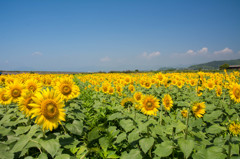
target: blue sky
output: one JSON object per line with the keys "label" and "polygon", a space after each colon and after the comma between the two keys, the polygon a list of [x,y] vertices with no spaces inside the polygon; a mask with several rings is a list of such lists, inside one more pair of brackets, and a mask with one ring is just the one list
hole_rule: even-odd
{"label": "blue sky", "polygon": [[13,0],[9,1],[5,0],[0,0],[0,70],[57,71],[99,71],[122,70],[146,70],[151,69],[155,70],[161,67],[178,67],[207,62],[214,60],[221,60],[236,59],[240,58],[240,0],[234,0],[134,0],[43,0]]}

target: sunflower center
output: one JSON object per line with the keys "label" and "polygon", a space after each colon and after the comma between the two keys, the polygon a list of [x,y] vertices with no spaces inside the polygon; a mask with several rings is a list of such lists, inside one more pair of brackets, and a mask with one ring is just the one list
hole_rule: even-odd
{"label": "sunflower center", "polygon": [[141,95],[137,95],[136,98],[138,101],[141,100]]}
{"label": "sunflower center", "polygon": [[50,120],[51,119],[52,119],[56,118],[59,114],[59,113],[56,103],[52,101],[47,102],[49,103],[44,103],[42,109],[44,117]]}
{"label": "sunflower center", "polygon": [[62,94],[65,95],[69,95],[71,92],[72,91],[70,87],[68,86],[63,86],[62,90]]}
{"label": "sunflower center", "polygon": [[16,98],[21,96],[21,91],[19,89],[15,89],[13,90],[11,96],[12,94],[12,97]]}
{"label": "sunflower center", "polygon": [[152,102],[148,101],[146,104],[147,109],[151,109],[153,106]]}
{"label": "sunflower center", "polygon": [[37,88],[33,85],[31,85],[28,87],[28,91],[29,90],[34,92],[36,89]]}

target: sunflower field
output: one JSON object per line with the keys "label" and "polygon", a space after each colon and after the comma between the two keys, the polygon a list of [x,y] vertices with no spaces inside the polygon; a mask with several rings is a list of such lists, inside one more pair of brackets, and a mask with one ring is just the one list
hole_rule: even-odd
{"label": "sunflower field", "polygon": [[221,73],[210,73],[206,72],[190,73],[134,73],[130,74],[118,73],[103,73],[70,75],[64,74],[49,74],[45,75],[33,74],[0,75],[0,159],[18,158],[27,159],[35,158],[44,159],[52,158],[61,159],[96,159],[110,159],[114,158],[127,159],[155,159],[166,158],[177,159],[182,158],[205,159],[232,159],[239,158],[240,132],[239,112],[240,108],[240,72],[225,72]]}

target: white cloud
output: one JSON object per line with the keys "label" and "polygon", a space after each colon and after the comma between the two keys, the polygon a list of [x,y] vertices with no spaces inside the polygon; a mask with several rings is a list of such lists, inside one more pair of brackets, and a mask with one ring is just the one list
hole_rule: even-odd
{"label": "white cloud", "polygon": [[202,55],[207,53],[208,52],[208,48],[204,47],[203,48],[199,50],[196,52],[193,50],[191,50],[191,49],[186,52],[185,55],[192,55],[190,56],[197,55],[201,55],[202,53]]}
{"label": "white cloud", "polygon": [[197,52],[200,54],[204,54],[208,52],[208,48],[204,47]]}
{"label": "white cloud", "polygon": [[238,51],[238,54],[240,54],[240,51]]}
{"label": "white cloud", "polygon": [[31,54],[34,56],[41,56],[43,54],[40,52],[35,52]]}
{"label": "white cloud", "polygon": [[145,52],[141,55],[145,58],[148,58],[149,59],[153,57],[159,56],[161,53],[158,51],[154,52],[148,54],[147,52]]}
{"label": "white cloud", "polygon": [[223,55],[232,54],[233,52],[231,49],[227,48],[224,49],[219,51],[215,51],[214,54],[217,55]]}
{"label": "white cloud", "polygon": [[107,62],[111,60],[110,58],[106,56],[106,57],[101,58],[100,61],[103,62]]}
{"label": "white cloud", "polygon": [[191,55],[196,55],[196,53],[192,50],[191,49],[189,50],[184,54]]}

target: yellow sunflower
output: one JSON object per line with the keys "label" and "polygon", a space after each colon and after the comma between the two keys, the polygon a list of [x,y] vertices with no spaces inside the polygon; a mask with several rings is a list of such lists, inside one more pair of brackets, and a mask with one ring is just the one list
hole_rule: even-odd
{"label": "yellow sunflower", "polygon": [[48,130],[52,131],[52,130],[57,128],[59,122],[61,125],[61,121],[65,121],[65,114],[64,103],[61,97],[62,96],[52,89],[47,88],[47,89],[40,91],[42,92],[37,92],[35,95],[35,97],[32,97],[32,99],[34,103],[30,103],[29,106],[33,107],[32,108],[30,112],[32,115],[31,119],[32,118],[36,117],[35,123],[41,126],[43,130]]}
{"label": "yellow sunflower", "polygon": [[16,80],[13,80],[15,81],[7,85],[7,88],[6,86],[8,96],[11,97],[13,103],[14,101],[14,103],[18,102],[18,99],[21,95],[24,88],[24,86],[20,81]]}
{"label": "yellow sunflower", "polygon": [[144,114],[149,115],[155,115],[156,117],[156,111],[157,113],[159,106],[160,108],[159,101],[156,97],[155,97],[151,95],[145,95],[142,101],[142,106],[141,110]]}
{"label": "yellow sunflower", "polygon": [[205,114],[205,109],[206,107],[204,102],[200,102],[202,103],[194,103],[192,107],[192,110],[195,116],[195,117],[200,118],[204,115],[202,114]]}
{"label": "yellow sunflower", "polygon": [[182,116],[185,118],[188,116],[188,111],[185,109],[181,111]]}
{"label": "yellow sunflower", "polygon": [[229,131],[234,135],[239,135],[240,133],[240,124],[237,122],[232,122],[229,126]]}
{"label": "yellow sunflower", "polygon": [[40,91],[42,87],[42,83],[40,83],[35,79],[30,79],[26,81],[25,84],[26,89],[30,91],[35,92]]}
{"label": "yellow sunflower", "polygon": [[231,85],[229,92],[231,99],[238,103],[240,102],[240,85],[236,83],[235,83]]}
{"label": "yellow sunflower", "polygon": [[6,90],[4,88],[2,91],[1,89],[0,98],[0,104],[4,105],[8,105],[11,104],[11,97],[8,95]]}
{"label": "yellow sunflower", "polygon": [[109,87],[108,92],[108,94],[112,95],[113,93],[114,95],[115,89],[114,91],[114,87]]}
{"label": "yellow sunflower", "polygon": [[23,112],[26,116],[30,116],[31,114],[30,112],[32,108],[29,104],[30,104],[34,103],[32,99],[32,98],[34,95],[35,94],[31,91],[24,91],[22,95],[19,99],[18,106],[19,106],[19,110]]}
{"label": "yellow sunflower", "polygon": [[132,107],[134,104],[134,99],[132,98],[126,97],[128,98],[124,98],[121,102],[121,105],[126,108],[128,107]]}
{"label": "yellow sunflower", "polygon": [[134,97],[135,101],[137,102],[141,102],[143,96],[141,92],[135,92]]}
{"label": "yellow sunflower", "polygon": [[218,87],[217,85],[215,92],[216,90],[216,94],[219,98],[222,94],[222,87],[218,85]]}
{"label": "yellow sunflower", "polygon": [[135,87],[133,85],[129,85],[128,89],[131,91],[132,94],[135,90]]}
{"label": "yellow sunflower", "polygon": [[80,93],[79,87],[76,85],[75,84],[71,78],[66,77],[62,77],[56,84],[57,85],[53,88],[57,91],[56,92],[60,94],[63,99],[67,101],[74,98],[78,97]]}
{"label": "yellow sunflower", "polygon": [[164,104],[165,109],[169,111],[172,107],[173,106],[173,102],[171,96],[169,94],[165,94],[162,100],[163,106]]}

